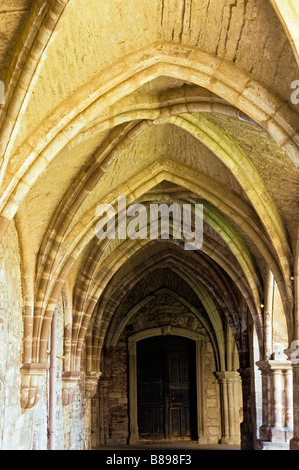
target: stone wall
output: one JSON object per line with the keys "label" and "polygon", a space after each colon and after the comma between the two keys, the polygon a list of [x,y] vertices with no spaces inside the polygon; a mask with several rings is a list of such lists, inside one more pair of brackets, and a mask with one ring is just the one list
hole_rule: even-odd
{"label": "stone wall", "polygon": [[[47,449],[48,443],[47,433],[48,423],[48,374],[45,375],[40,399],[37,405],[32,410],[22,411],[20,404],[20,390],[21,384],[20,369],[22,361],[22,307],[21,266],[18,238],[15,227],[11,225],[0,247],[0,385],[0,450],[42,450]],[[62,383],[61,379],[63,363],[62,359],[57,359],[57,420],[56,449],[83,449],[89,446],[88,434],[89,430],[85,418],[89,414],[89,409],[83,395],[83,383],[79,383],[75,402],[67,407],[62,406]],[[60,304],[58,319],[58,355],[63,355],[63,344],[64,324],[62,307]]]}
{"label": "stone wall", "polygon": [[[88,424],[89,408],[89,404],[84,397],[84,376],[77,386],[75,398],[72,404],[64,406],[62,400],[62,387],[63,359],[57,358],[57,374],[56,415],[56,436],[55,449],[60,450],[84,450],[89,448],[89,434],[90,430]],[[64,352],[63,349],[64,327],[65,322],[63,305],[61,301],[58,306],[59,310],[57,330],[57,355],[63,357]]]}
{"label": "stone wall", "polygon": [[47,443],[46,380],[44,380],[40,401],[34,409],[23,413],[20,407],[20,388],[21,384],[20,371],[22,356],[22,295],[19,245],[17,233],[15,227],[11,225],[0,247],[0,342],[1,346],[0,351],[0,449],[5,450],[17,449],[21,450],[46,448]]}
{"label": "stone wall", "polygon": [[[156,300],[150,302],[136,313],[121,335],[111,358],[111,373],[107,393],[107,410],[103,419],[108,422],[99,424],[101,428],[107,427],[107,431],[100,444],[118,445],[127,443],[129,435],[128,385],[128,363],[127,342],[129,335],[145,329],[170,325],[174,327],[185,328],[201,334],[204,338],[204,402],[206,433],[207,442],[213,444],[218,443],[221,436],[221,429],[220,406],[219,385],[214,373],[216,371],[213,351],[211,343],[206,332],[196,317],[183,305],[169,295],[163,294]],[[98,424],[99,398],[93,399],[93,429]],[[93,446],[98,445],[96,429],[94,433]]]}

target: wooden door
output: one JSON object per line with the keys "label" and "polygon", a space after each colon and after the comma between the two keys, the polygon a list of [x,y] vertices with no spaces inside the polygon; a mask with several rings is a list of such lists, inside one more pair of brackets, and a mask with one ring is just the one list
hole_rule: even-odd
{"label": "wooden door", "polygon": [[138,402],[138,421],[139,435],[141,439],[165,440],[184,439],[196,439],[197,425],[196,381],[195,358],[195,342],[184,338],[171,336],[152,338],[139,342],[137,348],[137,364]]}
{"label": "wooden door", "polygon": [[140,351],[138,355],[138,418],[139,434],[141,438],[164,439],[165,429],[165,424],[164,420],[165,414],[164,389],[163,378],[164,374],[163,365],[163,355],[161,350],[159,351]]}

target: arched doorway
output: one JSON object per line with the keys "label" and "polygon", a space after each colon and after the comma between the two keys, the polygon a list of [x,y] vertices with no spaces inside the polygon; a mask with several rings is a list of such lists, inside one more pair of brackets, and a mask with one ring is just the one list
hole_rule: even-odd
{"label": "arched doorway", "polygon": [[197,440],[204,443],[203,379],[202,374],[203,369],[201,349],[203,339],[201,335],[179,328],[169,327],[161,327],[143,331],[133,335],[129,339],[129,385],[130,443],[133,444],[140,440]]}
{"label": "arched doorway", "polygon": [[140,439],[153,440],[198,440],[196,412],[197,408],[196,383],[196,343],[191,339],[175,336],[159,336],[140,341],[137,346],[137,389],[138,411],[138,430]]}

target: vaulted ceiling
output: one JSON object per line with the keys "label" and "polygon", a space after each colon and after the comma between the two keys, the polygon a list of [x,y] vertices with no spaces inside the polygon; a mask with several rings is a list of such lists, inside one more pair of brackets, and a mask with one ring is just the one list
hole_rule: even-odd
{"label": "vaulted ceiling", "polygon": [[[284,2],[285,10],[275,0],[108,0],[11,0],[0,4],[0,78],[5,84],[5,104],[1,106],[0,231],[2,237],[12,220],[18,228],[23,264],[23,296],[34,300],[29,306],[33,346],[28,348],[26,361],[42,362],[52,314],[60,292],[66,285],[74,302],[74,321],[73,343],[82,339],[87,330],[89,319],[98,312],[102,293],[120,268],[126,277],[126,261],[140,251],[141,261],[157,254],[154,243],[145,249],[137,240],[130,244],[115,242],[101,245],[95,234],[97,204],[104,202],[115,204],[118,196],[125,195],[130,203],[140,200],[147,204],[154,201],[203,202],[205,209],[205,239],[203,253],[192,255],[202,269],[211,264],[211,279],[231,284],[235,301],[239,295],[245,299],[256,326],[262,328],[264,289],[269,269],[273,274],[279,288],[290,335],[299,324],[295,302],[298,238],[299,127],[298,106],[291,101],[292,84],[299,76],[295,2]],[[169,243],[159,249],[176,264],[178,247]],[[229,308],[221,295],[217,300],[223,311]],[[233,326],[235,312],[233,306],[230,313]]]}

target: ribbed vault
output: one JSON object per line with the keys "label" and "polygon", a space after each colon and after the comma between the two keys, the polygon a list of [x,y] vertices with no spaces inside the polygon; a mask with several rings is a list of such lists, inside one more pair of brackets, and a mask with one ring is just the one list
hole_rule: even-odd
{"label": "ribbed vault", "polygon": [[[232,365],[232,358],[227,359],[225,348],[225,338],[228,323],[233,325],[233,319],[226,320],[225,316],[214,297],[203,284],[199,282],[199,278],[186,277],[186,273],[182,274],[182,268],[180,261],[169,257],[166,249],[162,257],[161,268],[152,267],[150,272],[143,274],[143,278],[137,281],[139,272],[135,273],[136,279],[126,284],[126,289],[119,290],[115,287],[112,294],[109,285],[109,300],[105,303],[106,292],[103,296],[103,301],[97,305],[94,316],[90,325],[90,341],[86,344],[93,344],[87,360],[92,366],[91,370],[97,370],[100,364],[101,350],[104,338],[106,338],[106,348],[110,348],[116,345],[119,336],[122,331],[129,323],[131,318],[148,302],[152,301],[158,296],[166,293],[183,303],[194,313],[208,333],[214,346],[215,356],[219,370],[225,370],[228,361]],[[234,328],[237,342],[240,346],[239,332]],[[167,318],[161,318],[161,325],[167,326]],[[118,275],[112,282],[119,285]],[[105,324],[107,324],[107,333],[105,334]],[[98,357],[94,352],[97,351]],[[104,310],[105,314],[101,314]]]}
{"label": "ribbed vault", "polygon": [[[1,29],[0,78],[5,86],[5,102],[0,108],[0,240],[6,237],[9,224],[16,225],[20,243],[23,303],[22,407],[31,409],[38,401],[42,376],[46,369],[49,334],[55,309],[62,300],[67,304],[64,345],[64,377],[69,394],[65,401],[72,401],[71,384],[79,380],[81,372],[99,375],[106,354],[111,353],[122,333],[145,305],[165,295],[186,308],[206,332],[212,344],[218,371],[248,369],[254,333],[257,339],[259,360],[265,360],[274,354],[268,310],[271,286],[277,289],[277,322],[283,326],[282,344],[286,347],[299,337],[298,244],[299,119],[297,106],[291,98],[294,81],[298,80],[298,14],[295,2],[240,0],[152,0],[148,2],[111,0],[104,2],[80,0],[14,0],[6,7],[0,6]],[[101,204],[113,205],[118,221],[118,198],[126,196],[128,204],[143,204],[149,216],[151,204],[203,204],[203,244],[201,250],[189,252],[183,249],[185,240],[165,239],[160,231],[157,239],[97,239],[97,228],[100,218],[96,208]],[[150,230],[148,219],[144,228],[148,235]]]}

